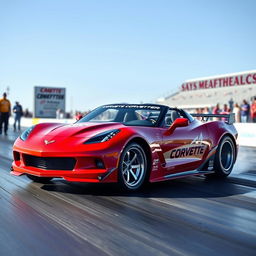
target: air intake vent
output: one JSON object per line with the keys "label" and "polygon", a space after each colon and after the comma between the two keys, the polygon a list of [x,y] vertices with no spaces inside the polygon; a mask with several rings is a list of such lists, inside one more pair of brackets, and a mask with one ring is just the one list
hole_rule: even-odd
{"label": "air intake vent", "polygon": [[76,160],[75,158],[69,157],[40,157],[29,155],[23,155],[24,161],[26,166],[29,166],[38,168],[46,170],[73,170],[75,166]]}

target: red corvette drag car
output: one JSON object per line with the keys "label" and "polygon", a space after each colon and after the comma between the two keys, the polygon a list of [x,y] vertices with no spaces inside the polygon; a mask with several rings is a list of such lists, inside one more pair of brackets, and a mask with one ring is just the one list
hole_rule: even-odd
{"label": "red corvette drag car", "polygon": [[[25,131],[15,142],[13,148],[14,159],[11,173],[18,176],[24,174],[36,182],[47,182],[55,177],[62,178],[68,181],[83,182],[118,182],[123,189],[130,190],[139,189],[146,181],[155,182],[192,175],[210,174],[220,177],[226,177],[231,173],[237,154],[237,147],[236,142],[237,132],[232,123],[232,115],[217,116],[221,118],[227,118],[227,122],[219,121],[201,122],[183,110],[162,105],[150,104],[113,104],[99,107],[88,114],[74,124],[48,123],[43,123],[33,126]],[[208,118],[212,115],[199,115],[204,118]]]}

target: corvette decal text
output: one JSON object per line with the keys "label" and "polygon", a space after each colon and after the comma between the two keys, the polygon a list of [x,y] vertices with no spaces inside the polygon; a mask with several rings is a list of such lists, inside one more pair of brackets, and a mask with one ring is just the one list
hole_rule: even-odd
{"label": "corvette decal text", "polygon": [[205,146],[203,145],[197,145],[199,146],[193,145],[194,146],[188,145],[190,146],[182,147],[171,150],[169,157],[170,158],[179,158],[196,157],[201,158],[205,151]]}
{"label": "corvette decal text", "polygon": [[208,144],[207,141],[205,141],[204,142],[202,133],[199,134],[199,135],[194,138],[190,144],[179,146],[181,147],[174,148],[164,153],[164,158],[167,160],[181,158],[195,158],[202,159],[203,156],[206,150]]}

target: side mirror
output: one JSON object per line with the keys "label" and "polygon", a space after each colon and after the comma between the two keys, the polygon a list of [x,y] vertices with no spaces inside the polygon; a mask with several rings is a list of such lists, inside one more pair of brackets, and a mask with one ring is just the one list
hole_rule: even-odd
{"label": "side mirror", "polygon": [[165,135],[171,135],[174,131],[176,128],[180,127],[184,127],[188,126],[189,122],[188,119],[184,118],[177,118],[168,129],[165,133]]}

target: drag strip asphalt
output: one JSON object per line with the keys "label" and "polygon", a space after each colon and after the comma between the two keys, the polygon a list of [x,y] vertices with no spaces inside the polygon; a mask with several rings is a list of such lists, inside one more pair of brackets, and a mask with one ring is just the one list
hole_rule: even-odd
{"label": "drag strip asphalt", "polygon": [[41,184],[30,181],[26,176],[16,177],[9,174],[12,158],[12,146],[13,138],[5,137],[0,137],[0,255],[14,256],[83,255],[182,255],[242,255],[251,256],[256,255],[256,161],[254,148],[241,148],[233,175],[224,181],[195,177],[186,178],[148,185],[142,192],[130,193],[120,192],[116,185],[110,184],[94,184],[72,183],[59,179],[55,179],[47,184]]}

